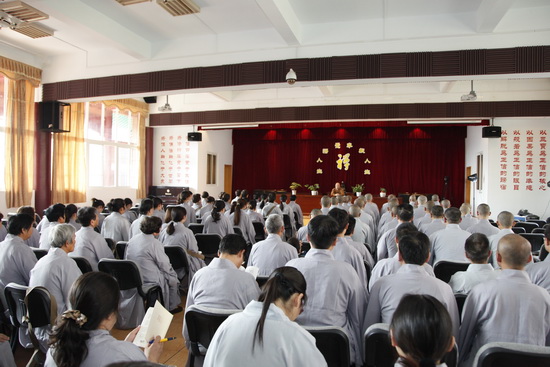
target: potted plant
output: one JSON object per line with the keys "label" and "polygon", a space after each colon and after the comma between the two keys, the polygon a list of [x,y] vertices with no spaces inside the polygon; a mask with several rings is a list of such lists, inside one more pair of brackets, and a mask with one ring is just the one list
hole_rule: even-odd
{"label": "potted plant", "polygon": [[302,187],[302,185],[296,182],[292,182],[290,185],[290,189],[292,190],[292,195],[296,195],[298,187]]}
{"label": "potted plant", "polygon": [[352,190],[356,195],[357,196],[361,196],[362,192],[364,189],[364,184],[357,184],[354,186],[352,186]]}
{"label": "potted plant", "polygon": [[311,191],[311,195],[318,195],[318,189],[320,188],[319,184],[315,183],[317,184],[310,184],[312,185],[306,184],[305,187]]}
{"label": "potted plant", "polygon": [[380,197],[386,197],[386,189],[384,188],[380,188]]}

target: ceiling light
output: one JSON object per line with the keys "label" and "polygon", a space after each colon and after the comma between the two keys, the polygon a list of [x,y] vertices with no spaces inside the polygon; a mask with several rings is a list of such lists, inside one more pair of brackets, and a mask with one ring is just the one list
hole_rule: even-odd
{"label": "ceiling light", "polygon": [[172,109],[169,103],[168,98],[168,94],[166,97],[166,104],[158,108],[158,111],[163,112],[171,112],[172,110]]}
{"label": "ceiling light", "polygon": [[473,80],[471,80],[471,90],[469,94],[463,95],[461,97],[461,101],[476,101],[477,99],[477,95],[473,88]]}
{"label": "ceiling light", "polygon": [[413,120],[407,121],[407,124],[415,125],[416,124],[478,124],[482,123],[482,120],[476,120],[478,119],[474,120]]}
{"label": "ceiling light", "polygon": [[217,125],[212,125],[200,126],[199,128],[202,130],[226,129],[249,128],[252,128],[260,126],[257,124],[245,124],[225,125],[219,124]]}
{"label": "ceiling light", "polygon": [[47,14],[40,11],[36,9],[21,1],[13,1],[9,2],[0,2],[0,10],[25,22],[30,22],[44,20],[50,18]]}
{"label": "ceiling light", "polygon": [[136,4],[145,2],[149,2],[152,0],[115,0],[119,3],[124,6]]}
{"label": "ceiling light", "polygon": [[201,8],[191,0],[157,0],[157,4],[158,4],[171,14],[171,15],[176,16],[199,13]]}
{"label": "ceiling light", "polygon": [[12,29],[17,32],[25,35],[34,39],[44,37],[53,36],[54,30],[47,27],[39,23],[23,23]]}

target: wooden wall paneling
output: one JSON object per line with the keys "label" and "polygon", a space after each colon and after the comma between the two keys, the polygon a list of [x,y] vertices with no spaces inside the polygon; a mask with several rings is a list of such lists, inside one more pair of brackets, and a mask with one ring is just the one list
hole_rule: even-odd
{"label": "wooden wall paneling", "polygon": [[517,73],[518,71],[516,67],[516,49],[490,49],[486,51],[486,74],[506,74]]}
{"label": "wooden wall paneling", "polygon": [[407,77],[407,53],[397,53],[395,54],[385,54],[381,55],[380,60],[380,78]]}
{"label": "wooden wall paneling", "polygon": [[486,67],[486,50],[458,50],[459,55],[459,59],[460,75],[482,75],[487,74]]}
{"label": "wooden wall paneling", "polygon": [[358,67],[358,56],[343,56],[339,57],[332,57],[332,65],[331,74],[332,80],[340,80],[357,79],[359,78]]}

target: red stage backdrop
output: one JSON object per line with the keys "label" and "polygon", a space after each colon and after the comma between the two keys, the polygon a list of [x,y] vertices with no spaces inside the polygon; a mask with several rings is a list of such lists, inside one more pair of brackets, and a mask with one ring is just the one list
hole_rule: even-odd
{"label": "red stage backdrop", "polygon": [[[451,200],[452,206],[458,206],[464,201],[465,169],[465,149],[466,127],[365,127],[293,129],[287,127],[280,129],[233,130],[234,153],[233,160],[233,188],[250,190],[259,189],[289,190],[290,183],[294,181],[303,185],[318,183],[320,187],[320,194],[328,193],[336,182],[344,182],[349,192],[353,185],[365,183],[365,191],[377,196],[381,187],[386,188],[388,193],[418,192],[428,194],[436,193]],[[298,193],[309,193],[304,187]],[[445,186],[445,176],[449,181]]]}

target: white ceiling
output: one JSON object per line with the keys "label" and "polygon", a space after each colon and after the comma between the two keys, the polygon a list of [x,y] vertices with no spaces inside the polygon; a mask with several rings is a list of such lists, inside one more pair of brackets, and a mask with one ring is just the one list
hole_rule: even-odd
{"label": "white ceiling", "polygon": [[[53,37],[32,39],[6,28],[0,29],[0,54],[42,68],[45,83],[102,76],[266,60],[383,53],[550,45],[550,0],[245,0],[196,0],[202,12],[174,18],[153,1],[124,7],[114,0],[25,0],[28,4],[48,14],[50,18],[40,22],[56,31]],[[192,111],[224,109],[335,104],[429,102],[454,102],[470,91],[469,78],[424,78],[389,80],[361,80],[326,83],[300,83],[300,75],[294,87],[282,82],[278,87],[253,86],[196,91],[171,91],[170,102],[176,111]],[[532,75],[505,75],[476,77],[474,87],[481,101],[550,99],[550,73]],[[159,105],[166,101],[162,96]]]}

